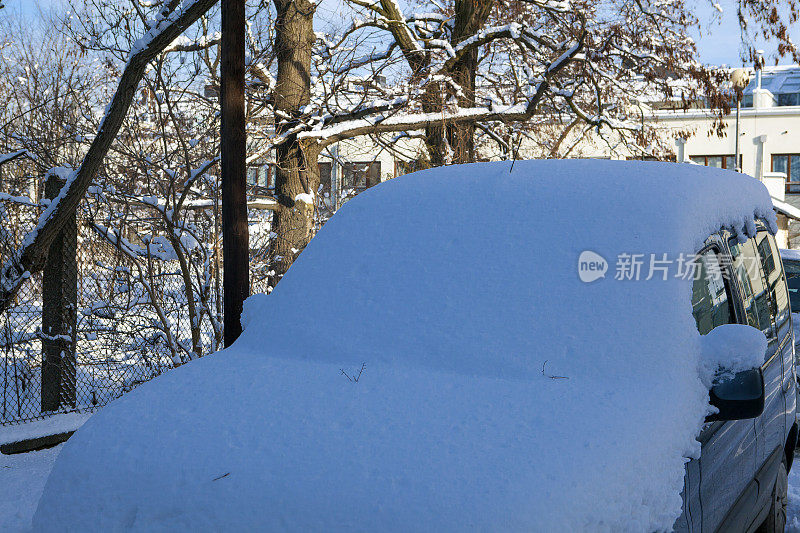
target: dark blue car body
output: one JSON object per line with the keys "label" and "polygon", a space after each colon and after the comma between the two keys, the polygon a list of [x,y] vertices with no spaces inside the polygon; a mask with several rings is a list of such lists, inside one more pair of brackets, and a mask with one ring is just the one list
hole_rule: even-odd
{"label": "dark blue car body", "polygon": [[763,331],[769,343],[761,370],[764,381],[764,411],[756,418],[708,422],[698,437],[702,447],[701,457],[687,462],[683,495],[683,513],[675,525],[676,531],[704,532],[723,531],[767,531],[782,530],[781,513],[785,524],[787,473],[791,467],[798,430],[796,421],[797,385],[795,371],[794,339],[786,278],[775,239],[763,226],[758,225],[758,235],[742,243],[725,230],[711,236],[698,254],[714,260],[722,270],[724,283],[715,294],[696,279],[693,294],[693,309],[698,328],[702,334],[724,322],[748,324]]}

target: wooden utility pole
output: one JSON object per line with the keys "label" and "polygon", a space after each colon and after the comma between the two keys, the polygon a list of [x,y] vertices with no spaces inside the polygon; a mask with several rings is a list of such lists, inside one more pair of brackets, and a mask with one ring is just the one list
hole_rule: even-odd
{"label": "wooden utility pole", "polygon": [[245,119],[245,0],[221,0],[221,7],[221,134],[222,216],[223,248],[223,280],[224,344],[229,347],[241,333],[241,317],[244,299],[249,296],[249,237],[247,217],[246,186],[246,142]]}
{"label": "wooden utility pole", "polygon": [[[57,411],[62,407],[76,407],[76,341],[77,319],[77,224],[74,212],[72,216],[61,228],[59,235],[53,241],[49,248],[43,274],[42,299],[42,323],[41,412]],[[45,194],[48,199],[56,199],[66,180],[55,173],[47,173],[45,184]]]}

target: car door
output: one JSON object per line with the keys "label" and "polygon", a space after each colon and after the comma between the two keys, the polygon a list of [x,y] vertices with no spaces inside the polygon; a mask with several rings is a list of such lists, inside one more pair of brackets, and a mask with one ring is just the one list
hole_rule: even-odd
{"label": "car door", "polygon": [[745,242],[731,245],[731,254],[733,261],[733,266],[741,292],[748,324],[761,330],[766,336],[768,344],[762,368],[765,387],[765,406],[763,414],[757,419],[758,443],[756,467],[759,468],[767,459],[778,443],[783,443],[785,402],[781,390],[783,378],[782,360],[778,352],[779,345],[775,325],[775,303],[773,299],[766,271],[774,273],[776,269],[770,250],[766,232],[759,232],[756,238],[749,239]]}
{"label": "car door", "polygon": [[777,356],[781,359],[782,376],[780,380],[772,383],[781,399],[780,402],[776,402],[776,418],[780,419],[771,422],[776,434],[779,427],[783,430],[774,436],[776,440],[765,440],[765,449],[773,451],[771,464],[762,467],[761,478],[760,503],[770,501],[771,491],[774,481],[774,473],[778,467],[777,463],[784,454],[784,449],[795,421],[796,393],[795,350],[788,285],[777,245],[773,236],[765,230],[760,230],[757,236],[757,244],[761,258],[762,269],[772,302],[772,318],[776,334]]}
{"label": "car door", "polygon": [[[687,465],[687,485],[684,490],[688,517],[692,531],[715,531],[726,519],[738,522],[738,517],[729,517],[729,511],[735,507],[748,515],[754,504],[757,494],[752,475],[754,470],[756,457],[756,435],[754,419],[710,423],[706,425],[698,438],[701,443],[701,458]],[[734,323],[743,319],[740,302],[731,282],[731,270],[723,259],[723,245],[705,248],[698,256],[692,299],[693,313],[699,332],[705,335],[715,327],[727,323]]]}
{"label": "car door", "polygon": [[775,320],[775,327],[777,334],[777,339],[783,363],[783,383],[782,390],[784,398],[787,417],[785,419],[785,431],[787,436],[793,422],[789,414],[795,412],[796,394],[792,385],[796,385],[796,371],[795,364],[796,353],[795,344],[799,339],[793,339],[793,325],[791,303],[791,296],[788,277],[780,259],[780,255],[776,240],[771,234],[767,234],[772,261],[776,267],[775,271],[770,272],[768,281],[775,304],[776,315]]}
{"label": "car door", "polygon": [[781,361],[781,375],[780,380],[775,380],[774,385],[779,388],[775,393],[781,397],[780,403],[781,410],[776,404],[776,417],[782,420],[772,422],[777,434],[777,427],[782,429],[778,439],[767,444],[767,448],[778,446],[783,446],[791,426],[788,422],[787,412],[793,412],[795,397],[793,387],[796,383],[793,370],[794,364],[794,348],[792,344],[792,328],[790,304],[787,283],[780,259],[778,247],[773,236],[765,230],[760,230],[756,238],[758,248],[761,259],[762,271],[772,304],[770,309],[775,335],[776,352]]}

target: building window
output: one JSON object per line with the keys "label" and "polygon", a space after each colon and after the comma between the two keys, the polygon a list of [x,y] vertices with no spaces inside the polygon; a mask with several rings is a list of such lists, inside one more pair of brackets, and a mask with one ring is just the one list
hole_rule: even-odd
{"label": "building window", "polygon": [[270,189],[274,189],[275,185],[275,164],[269,164],[265,165],[261,168],[263,177],[263,181],[266,187]]}
{"label": "building window", "polygon": [[[735,155],[701,155],[699,156],[690,156],[690,160],[697,164],[717,168],[736,170],[735,161]],[[740,163],[741,165],[741,158]]]}
{"label": "building window", "polygon": [[800,93],[784,93],[778,95],[778,106],[795,106],[800,105]]}
{"label": "building window", "polygon": [[381,165],[379,161],[371,162],[348,162],[343,165],[343,188],[367,188],[375,185],[380,182],[381,169]]}
{"label": "building window", "polygon": [[786,193],[800,193],[800,154],[773,154],[771,158],[771,168],[772,172],[784,172],[787,178],[786,185]]}
{"label": "building window", "polygon": [[248,167],[247,172],[247,181],[248,185],[254,186],[259,185],[258,181],[259,167]]}
{"label": "building window", "polygon": [[247,167],[247,184],[253,187],[270,188],[274,188],[274,164],[265,164],[263,165]]}
{"label": "building window", "polygon": [[631,156],[627,157],[627,160],[636,161],[662,162],[676,162],[678,158],[674,155],[667,154],[662,156],[652,156],[648,155],[642,156]]}

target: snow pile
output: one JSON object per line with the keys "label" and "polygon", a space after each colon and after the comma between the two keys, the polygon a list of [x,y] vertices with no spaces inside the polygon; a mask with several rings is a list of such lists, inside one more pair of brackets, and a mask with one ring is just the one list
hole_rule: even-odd
{"label": "snow pile", "polygon": [[[353,198],[328,222],[270,296],[254,296],[247,302],[243,336],[231,349],[192,362],[143,385],[93,416],[66,444],[49,479],[34,521],[35,529],[116,530],[353,530],[376,531],[439,530],[669,530],[680,513],[685,458],[700,453],[696,437],[710,408],[701,373],[704,346],[692,316],[690,279],[672,276],[619,280],[614,275],[619,254],[694,254],[720,226],[751,234],[755,215],[776,227],[770,199],[762,184],[737,173],[688,165],[574,160],[496,163],[440,168],[392,179]],[[588,249],[608,261],[608,275],[589,284],[579,281],[578,257]]]}
{"label": "snow pile", "polygon": [[767,347],[767,341],[765,335],[758,329],[750,326],[737,324],[726,324],[717,327],[706,335],[701,337],[701,364],[700,377],[706,387],[710,388],[713,382],[717,382],[732,378],[738,372],[759,367],[764,360]]}

